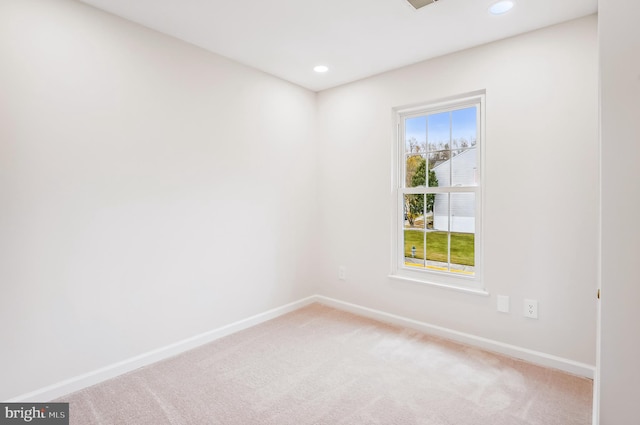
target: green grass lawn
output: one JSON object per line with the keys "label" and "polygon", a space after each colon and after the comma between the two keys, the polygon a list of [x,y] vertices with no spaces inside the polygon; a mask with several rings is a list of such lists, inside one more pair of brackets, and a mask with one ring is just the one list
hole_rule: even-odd
{"label": "green grass lawn", "polygon": [[[470,233],[459,233],[451,232],[451,263],[465,265],[474,266],[474,239],[475,235]],[[447,245],[448,241],[447,232],[433,231],[435,232],[427,232],[427,250],[426,255],[428,260],[444,262],[447,262]],[[424,240],[422,231],[408,230],[404,230],[405,243],[405,257],[411,257],[411,247],[416,246],[416,258],[424,259]]]}

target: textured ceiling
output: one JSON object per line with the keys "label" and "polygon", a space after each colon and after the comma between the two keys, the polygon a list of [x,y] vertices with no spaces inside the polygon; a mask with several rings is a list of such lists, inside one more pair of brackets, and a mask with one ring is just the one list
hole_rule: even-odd
{"label": "textured ceiling", "polygon": [[[85,3],[214,52],[315,91],[322,90],[427,59],[598,12],[596,0],[517,0],[514,9],[506,15],[493,17],[486,10],[496,0],[441,0],[416,11],[406,0],[328,0],[312,1],[290,0],[255,0],[233,1],[211,0],[80,0]],[[325,74],[314,73],[313,66],[324,63],[331,69]]]}

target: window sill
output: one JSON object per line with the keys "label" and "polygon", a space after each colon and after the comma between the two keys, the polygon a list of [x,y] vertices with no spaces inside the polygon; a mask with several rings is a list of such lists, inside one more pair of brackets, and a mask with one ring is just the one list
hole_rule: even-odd
{"label": "window sill", "polygon": [[445,289],[471,294],[483,296],[490,296],[489,292],[483,289],[458,286],[421,280],[405,276],[393,274],[387,276],[392,279],[411,283],[416,284],[432,286],[440,288]]}

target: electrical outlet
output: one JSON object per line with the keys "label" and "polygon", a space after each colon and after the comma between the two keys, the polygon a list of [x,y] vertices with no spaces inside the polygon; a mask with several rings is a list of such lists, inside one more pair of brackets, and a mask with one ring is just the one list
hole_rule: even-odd
{"label": "electrical outlet", "polygon": [[497,311],[505,313],[509,313],[510,305],[509,306],[510,303],[509,296],[499,295],[497,295]]}
{"label": "electrical outlet", "polygon": [[338,269],[338,279],[344,281],[346,280],[346,266],[341,265]]}
{"label": "electrical outlet", "polygon": [[538,302],[537,300],[525,299],[524,302],[524,316],[529,318],[536,319],[538,318]]}

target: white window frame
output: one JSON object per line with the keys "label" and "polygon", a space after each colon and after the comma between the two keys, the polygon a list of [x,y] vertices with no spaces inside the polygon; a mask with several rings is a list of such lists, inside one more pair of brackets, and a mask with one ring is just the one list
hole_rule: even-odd
{"label": "white window frame", "polygon": [[[417,105],[393,108],[394,122],[392,204],[392,264],[390,277],[417,283],[432,285],[483,295],[488,295],[484,288],[482,276],[483,267],[482,206],[482,197],[484,181],[485,123],[485,91],[479,91],[463,95]],[[475,194],[475,230],[474,245],[475,253],[474,276],[469,276],[453,272],[422,269],[406,266],[404,256],[404,194],[423,194],[428,189],[429,193],[437,192],[452,193],[460,191]],[[405,188],[405,134],[404,121],[408,118],[466,108],[464,107],[477,106],[476,161],[478,169],[476,186],[466,186],[462,189],[450,186],[442,188]]]}

